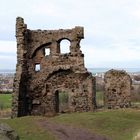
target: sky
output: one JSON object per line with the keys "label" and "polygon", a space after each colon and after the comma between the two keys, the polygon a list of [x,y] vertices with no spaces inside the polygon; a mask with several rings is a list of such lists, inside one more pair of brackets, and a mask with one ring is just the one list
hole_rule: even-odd
{"label": "sky", "polygon": [[85,63],[86,67],[91,68],[96,68],[100,67],[105,68],[130,68],[134,67],[136,68],[140,68],[140,7],[140,0],[76,0],[11,0],[2,0],[0,6],[0,69],[15,69],[16,65],[16,48],[15,27],[16,17],[23,17],[25,22],[29,29],[40,29],[44,30],[57,29],[70,29],[76,26],[84,26],[84,34],[85,38],[81,42],[81,49],[85,56]]}

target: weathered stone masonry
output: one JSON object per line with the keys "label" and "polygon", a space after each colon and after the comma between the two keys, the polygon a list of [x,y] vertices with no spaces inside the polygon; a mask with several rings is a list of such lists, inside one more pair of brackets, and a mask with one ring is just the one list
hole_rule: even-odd
{"label": "weathered stone masonry", "polygon": [[104,80],[105,82],[105,90],[104,99],[105,107],[111,109],[123,108],[127,108],[131,106],[131,90],[132,82],[130,77],[125,71],[119,70],[112,70],[114,69],[107,71],[105,74]]}
{"label": "weathered stone masonry", "polygon": [[[12,107],[12,117],[15,117],[27,115],[46,115],[49,113],[55,113],[59,112],[59,103],[58,98],[59,94],[63,91],[67,92],[69,96],[69,111],[73,112],[77,112],[92,111],[96,105],[95,100],[95,88],[93,83],[95,83],[95,78],[93,78],[91,73],[88,72],[84,65],[84,56],[80,49],[80,40],[84,38],[83,27],[76,27],[72,29],[62,30],[64,29],[56,30],[29,30],[24,22],[23,18],[18,17],[16,21],[16,27],[17,49],[17,61],[16,72],[14,82],[14,89]],[[60,44],[63,39],[66,39],[70,41],[70,49],[69,53],[62,54]],[[45,54],[46,49],[51,51],[49,55]]]}

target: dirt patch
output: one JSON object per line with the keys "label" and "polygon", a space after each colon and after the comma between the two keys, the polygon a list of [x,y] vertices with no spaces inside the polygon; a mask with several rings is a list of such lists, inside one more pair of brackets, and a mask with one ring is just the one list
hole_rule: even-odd
{"label": "dirt patch", "polygon": [[59,140],[110,140],[104,137],[100,136],[99,136],[90,132],[87,130],[82,128],[78,128],[71,126],[59,124],[53,123],[55,122],[46,121],[42,121],[38,123],[47,130],[54,134],[55,137]]}

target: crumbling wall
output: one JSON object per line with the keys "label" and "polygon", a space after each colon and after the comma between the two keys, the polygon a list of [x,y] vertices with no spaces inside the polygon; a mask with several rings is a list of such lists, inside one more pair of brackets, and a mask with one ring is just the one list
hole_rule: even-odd
{"label": "crumbling wall", "polygon": [[107,71],[105,74],[104,80],[105,82],[105,88],[104,101],[105,107],[106,107],[110,109],[121,108],[125,108],[130,107],[131,103],[131,86],[132,82],[130,77],[125,71],[119,70],[112,70],[114,69]]}
{"label": "crumbling wall", "polygon": [[[46,115],[49,113],[55,113],[59,112],[59,103],[58,99],[59,95],[63,91],[67,92],[69,96],[69,111],[75,112],[92,111],[95,107],[96,104],[95,99],[95,88],[93,83],[95,83],[95,79],[92,74],[88,72],[84,65],[84,55],[80,49],[80,40],[84,38],[83,27],[76,27],[72,29],[68,29],[64,30],[63,29],[57,30],[29,30],[24,22],[23,18],[18,17],[16,23],[17,52],[17,61],[16,72],[14,82],[14,89],[12,107],[12,117],[28,115]],[[61,42],[65,39],[70,41],[69,52],[64,54],[61,53]],[[46,49],[50,51],[49,55],[45,53]]]}

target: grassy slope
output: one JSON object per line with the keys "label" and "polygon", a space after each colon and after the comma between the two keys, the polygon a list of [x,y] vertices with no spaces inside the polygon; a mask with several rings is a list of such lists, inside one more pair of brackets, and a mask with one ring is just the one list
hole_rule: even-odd
{"label": "grassy slope", "polygon": [[55,140],[55,139],[53,135],[42,128],[36,123],[39,120],[44,118],[42,117],[43,118],[39,117],[20,117],[22,118],[10,119],[4,119],[2,120],[1,118],[0,123],[5,123],[9,124],[12,128],[16,130],[16,131],[20,137],[20,140]]}
{"label": "grassy slope", "polygon": [[40,120],[44,120],[47,119],[54,122],[66,124],[71,125],[78,127],[82,127],[86,129],[89,129],[89,131],[96,133],[100,135],[104,135],[109,137],[113,140],[132,140],[132,139],[140,129],[140,111],[138,111],[129,109],[127,110],[123,110],[107,111],[99,112],[77,113],[65,114],[51,118],[39,117],[25,117],[14,119],[2,120],[1,118],[0,122],[5,122],[7,123],[15,129],[21,138],[21,140],[53,140],[55,139],[52,134],[49,133],[38,125],[36,122]]}
{"label": "grassy slope", "polygon": [[103,135],[110,137],[113,140],[132,140],[137,131],[138,132],[140,128],[140,113],[139,111],[129,110],[117,110],[115,111],[108,111],[100,112],[92,113],[94,112],[84,113],[80,113],[68,114],[55,117],[50,120],[52,120],[58,122],[60,122],[66,124],[70,124],[76,126],[78,126],[89,129],[90,131]]}
{"label": "grassy slope", "polygon": [[[48,118],[51,120],[60,123],[68,124],[89,129],[92,132],[99,133],[97,134],[109,136],[113,140],[132,140],[132,139],[136,133],[140,130],[140,111],[133,110],[129,109],[126,110],[121,110],[107,111],[99,112],[77,113],[65,114],[51,118]],[[47,118],[39,117],[22,117],[24,118],[19,118],[11,120],[12,119],[6,120],[0,120],[0,122],[5,122],[12,126],[19,134],[21,138],[21,140],[41,140],[39,139],[48,140],[54,140],[54,137],[45,130],[44,129],[39,127],[36,122],[40,119],[45,119]],[[0,106],[2,106],[4,110],[11,107],[11,94],[0,94]],[[98,93],[97,96],[98,100],[98,104],[100,105],[104,104],[102,102],[102,93]]]}

